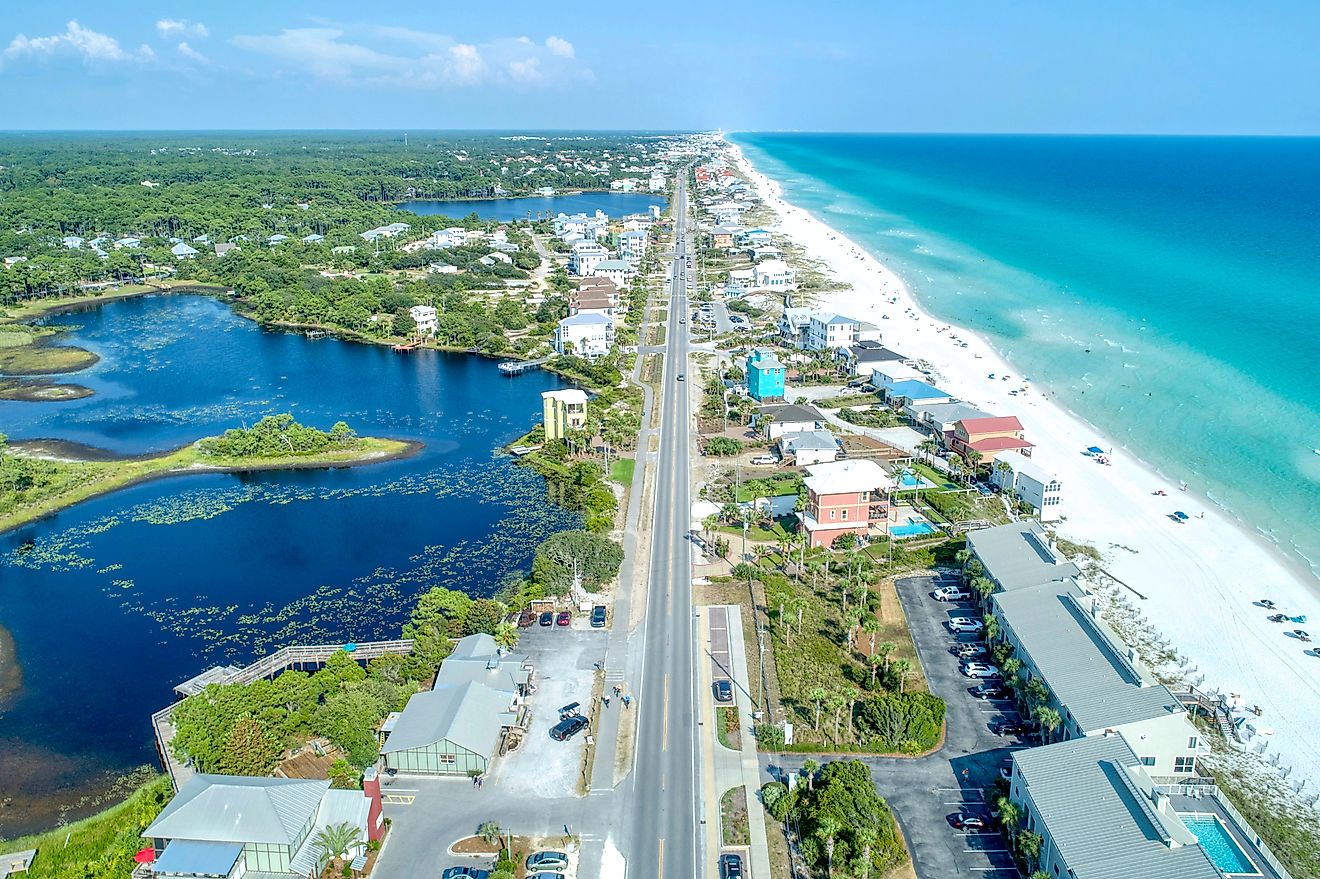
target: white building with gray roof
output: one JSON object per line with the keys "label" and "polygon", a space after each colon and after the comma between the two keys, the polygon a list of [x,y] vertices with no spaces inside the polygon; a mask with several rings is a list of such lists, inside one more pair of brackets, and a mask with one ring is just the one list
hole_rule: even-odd
{"label": "white building with gray roof", "polygon": [[1022,662],[1022,675],[1041,680],[1051,692],[1051,704],[1063,718],[1060,728],[1052,733],[1053,738],[1071,739],[1122,732],[1137,752],[1144,767],[1156,777],[1193,775],[1200,738],[1178,697],[1151,676],[1131,650],[1101,618],[1097,603],[1074,581],[1042,584],[993,595],[990,606],[998,622],[999,636],[1014,648],[1014,656]]}
{"label": "white building with gray roof", "polygon": [[1145,770],[1136,752],[1121,734],[1070,741],[1014,753],[1009,796],[1022,808],[1025,827],[1043,837],[1039,865],[1048,876],[1083,879],[1222,879],[1223,874]]}

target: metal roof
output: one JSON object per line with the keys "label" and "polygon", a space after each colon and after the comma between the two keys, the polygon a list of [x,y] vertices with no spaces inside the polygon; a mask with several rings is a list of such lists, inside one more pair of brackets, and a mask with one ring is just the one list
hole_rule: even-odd
{"label": "metal roof", "polygon": [[228,876],[243,851],[243,843],[200,841],[181,839],[169,843],[152,867],[156,874],[172,874],[196,876]]}
{"label": "metal roof", "polygon": [[1018,658],[1034,669],[1083,731],[1092,732],[1133,722],[1184,713],[1181,703],[1166,687],[1149,679],[1129,656],[1119,637],[1092,612],[1093,603],[1074,582],[1044,583],[1037,586],[996,594],[992,598],[1006,629],[1011,629],[1019,645]]}
{"label": "metal roof", "polygon": [[1003,590],[1012,590],[1036,585],[1044,582],[1061,580],[1079,575],[1080,569],[1055,554],[1045,531],[1036,520],[1021,522],[971,531],[967,536],[969,546],[985,568],[988,576]]}
{"label": "metal roof", "polygon": [[940,398],[944,399],[951,398],[950,394],[924,382],[915,380],[905,380],[886,385],[885,390],[889,397],[905,397],[909,399],[929,399]]}
{"label": "metal roof", "polygon": [[531,672],[528,659],[525,655],[505,653],[489,634],[479,633],[461,639],[451,654],[442,663],[436,677],[436,685],[458,685],[471,682],[481,683],[493,689],[507,694],[506,699],[511,702],[513,693],[530,682]]}
{"label": "metal roof", "polygon": [[968,403],[962,402],[944,402],[913,405],[911,411],[918,420],[926,416],[933,421],[951,424],[963,419],[983,417],[989,414]]}
{"label": "metal roof", "polygon": [[143,836],[159,839],[295,845],[300,841],[303,829],[314,816],[324,793],[331,786],[329,781],[198,774],[189,779],[151,825],[143,832]]}
{"label": "metal roof", "polygon": [[1020,791],[1034,806],[1043,830],[1074,879],[1222,879],[1222,874],[1167,802],[1158,798],[1152,782],[1128,743],[1119,735],[1082,738],[1014,753],[1015,797]]}
{"label": "metal roof", "polygon": [[874,461],[863,459],[849,459],[841,461],[823,463],[807,467],[808,477],[803,481],[809,490],[818,495],[825,495],[878,490],[892,491],[893,479]]}
{"label": "metal roof", "polygon": [[513,716],[509,711],[514,694],[496,690],[482,683],[470,682],[455,685],[443,684],[430,691],[414,694],[409,700],[382,749],[384,754],[424,747],[445,740],[488,759],[495,755],[501,729],[513,722]]}
{"label": "metal roof", "polygon": [[358,851],[362,850],[366,845],[371,800],[360,790],[332,790],[326,792],[318,810],[315,823],[305,842],[290,861],[290,872],[302,876],[315,875],[319,853],[315,842],[317,835],[328,827],[347,823],[361,831]]}
{"label": "metal roof", "polygon": [[779,443],[786,452],[794,452],[806,450],[838,450],[838,440],[830,432],[822,430],[814,430],[794,433],[787,433],[780,436]]}

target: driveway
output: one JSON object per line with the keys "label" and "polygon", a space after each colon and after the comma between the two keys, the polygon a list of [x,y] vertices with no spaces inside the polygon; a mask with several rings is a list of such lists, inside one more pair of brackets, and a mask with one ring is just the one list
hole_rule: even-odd
{"label": "driveway", "polygon": [[583,733],[564,743],[549,737],[549,729],[559,721],[559,707],[579,701],[583,715],[589,713],[595,663],[604,661],[607,642],[604,629],[534,626],[524,630],[517,650],[528,655],[534,664],[536,691],[530,699],[531,717],[530,726],[519,747],[496,761],[493,772],[486,785],[515,792],[522,796],[541,798],[558,798],[577,796],[586,737]]}
{"label": "driveway", "polygon": [[[917,759],[864,757],[880,793],[894,811],[912,853],[915,870],[920,879],[944,879],[955,876],[1007,879],[1019,876],[999,832],[971,833],[951,828],[947,816],[963,810],[989,816],[991,806],[988,802],[998,771],[1011,752],[1029,743],[996,735],[989,730],[989,721],[998,716],[1013,716],[1010,704],[983,702],[972,697],[967,690],[977,683],[959,674],[957,659],[948,651],[955,639],[943,625],[951,616],[980,616],[971,602],[947,603],[929,597],[938,582],[931,576],[898,579],[897,588],[930,689],[946,701],[946,741],[938,753]],[[761,758],[771,776],[800,768],[805,757],[765,755]]]}

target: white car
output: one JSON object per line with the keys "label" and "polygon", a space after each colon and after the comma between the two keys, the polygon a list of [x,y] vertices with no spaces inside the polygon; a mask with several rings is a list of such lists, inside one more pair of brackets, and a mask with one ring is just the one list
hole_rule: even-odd
{"label": "white car", "polygon": [[945,586],[935,590],[932,594],[935,599],[942,601],[959,601],[971,599],[971,592],[962,587],[958,586]]}
{"label": "white car", "polygon": [[777,463],[777,459],[772,456],[764,455],[766,456],[759,456],[752,458],[750,463],[753,465],[774,465]]}
{"label": "white car", "polygon": [[986,663],[976,662],[969,662],[963,664],[961,668],[962,673],[969,678],[980,679],[995,677],[999,676],[999,671],[996,667]]}
{"label": "white car", "polygon": [[946,624],[950,631],[957,634],[966,633],[980,633],[984,628],[984,623],[980,620],[969,617],[955,617],[948,620]]}

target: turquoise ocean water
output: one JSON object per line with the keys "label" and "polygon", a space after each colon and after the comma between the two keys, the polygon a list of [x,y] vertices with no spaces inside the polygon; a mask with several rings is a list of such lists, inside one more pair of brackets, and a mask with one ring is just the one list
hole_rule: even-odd
{"label": "turquoise ocean water", "polygon": [[1320,571],[1320,337],[1320,138],[1203,138],[740,134],[731,138],[760,170],[782,183],[786,198],[839,229],[896,269],[931,313],[979,332],[1036,383],[1048,385],[1062,403],[1172,479],[1183,479],[1274,541],[1296,562]]}

